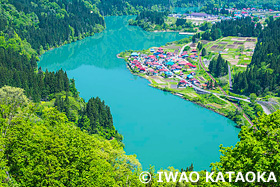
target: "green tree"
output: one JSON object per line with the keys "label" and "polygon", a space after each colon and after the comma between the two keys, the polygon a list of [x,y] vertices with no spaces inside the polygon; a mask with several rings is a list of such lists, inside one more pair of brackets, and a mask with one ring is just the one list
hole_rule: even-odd
{"label": "green tree", "polygon": [[257,95],[255,93],[251,93],[249,97],[252,104],[255,104],[256,103]]}
{"label": "green tree", "polygon": [[[221,147],[221,151],[222,155],[219,162],[212,164],[213,170],[222,172],[229,171],[242,171],[243,174],[250,171],[255,172],[268,172],[273,171],[278,181],[280,180],[280,169],[278,164],[280,156],[279,153],[279,141],[280,136],[278,132],[280,128],[280,124],[279,120],[280,116],[280,112],[279,110],[274,113],[270,115],[263,115],[256,121],[252,127],[243,126],[239,134],[240,140],[234,147]],[[237,185],[246,186],[254,186],[258,185],[273,186],[278,186],[274,182],[270,183],[265,183],[261,181],[260,183],[255,182],[251,183],[246,183],[238,182]],[[267,173],[264,178],[267,179],[268,175]]]}
{"label": "green tree", "polygon": [[203,47],[201,55],[204,56],[208,55],[207,54],[205,47],[204,49]]}

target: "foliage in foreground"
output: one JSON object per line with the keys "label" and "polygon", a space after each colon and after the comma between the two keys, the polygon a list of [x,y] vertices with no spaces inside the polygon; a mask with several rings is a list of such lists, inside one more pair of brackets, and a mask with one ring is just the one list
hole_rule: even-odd
{"label": "foliage in foreground", "polygon": [[86,132],[81,130],[71,122],[69,122],[65,114],[52,107],[45,107],[33,103],[23,94],[23,90],[19,88],[3,87],[0,91],[0,128],[1,132],[0,143],[0,179],[3,185],[19,184],[23,186],[122,186],[128,182],[133,186],[137,186],[134,182],[138,182],[137,172],[131,173],[141,166],[138,161],[134,156],[126,156],[120,144],[115,140],[108,141],[97,135],[91,135]]}
{"label": "foliage in foreground", "polygon": [[[243,126],[239,136],[240,140],[234,147],[221,147],[221,153],[223,154],[220,159],[220,162],[212,164],[213,170],[222,172],[229,171],[236,171],[234,172],[242,171],[243,173],[251,171],[254,172],[268,172],[273,171],[278,181],[280,180],[280,149],[279,145],[280,135],[279,133],[280,129],[280,109],[274,113],[270,115],[263,115],[257,120],[253,126],[249,128]],[[280,186],[273,183],[269,184],[265,183],[248,183],[246,184],[242,183],[238,183],[237,186],[256,186],[257,184],[263,186]]]}

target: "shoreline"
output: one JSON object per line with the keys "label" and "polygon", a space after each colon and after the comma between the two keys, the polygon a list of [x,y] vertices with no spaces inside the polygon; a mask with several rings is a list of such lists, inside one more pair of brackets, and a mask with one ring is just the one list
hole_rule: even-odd
{"label": "shoreline", "polygon": [[120,54],[120,53],[115,56],[119,59],[124,59],[124,58],[119,56]]}
{"label": "shoreline", "polygon": [[165,30],[156,30],[152,31],[146,31],[148,32],[152,32],[156,33],[163,32],[167,32],[178,33],[180,35],[194,35],[198,32],[187,32],[179,31]]}
{"label": "shoreline", "polygon": [[[226,115],[215,110],[211,108],[207,107],[207,105],[204,105],[200,103],[194,101],[188,100],[190,99],[185,98],[183,94],[176,92],[167,90],[163,90],[165,89],[160,87],[154,86],[153,87],[151,80],[146,78],[146,77],[143,76],[135,73],[133,73],[131,68],[127,62],[125,62],[127,67],[131,73],[132,74],[143,78],[149,81],[150,83],[151,84],[147,84],[152,87],[160,90],[166,92],[168,92],[174,95],[179,97],[184,100],[188,101],[192,103],[200,106],[204,108],[212,111],[216,113],[225,117],[230,120],[232,120],[225,116]],[[235,127],[240,129],[241,127],[237,125],[235,125]]]}

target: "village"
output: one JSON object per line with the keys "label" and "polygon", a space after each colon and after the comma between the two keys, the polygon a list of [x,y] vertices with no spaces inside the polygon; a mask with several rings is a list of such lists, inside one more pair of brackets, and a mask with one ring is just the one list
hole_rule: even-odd
{"label": "village", "polygon": [[[272,16],[276,18],[280,17],[280,12],[270,9],[249,8],[238,9],[234,8],[228,8],[223,10],[227,11],[230,15],[222,15],[224,14],[219,15],[215,14],[209,14],[202,12],[194,12],[181,14],[179,13],[173,13],[168,15],[169,19],[175,18],[176,19],[186,19],[187,21],[191,21],[194,25],[198,26],[205,22],[209,22],[213,24],[222,20],[236,19],[244,17],[251,17],[252,20],[257,19],[263,24],[264,21],[267,17]],[[184,34],[183,32],[180,34]],[[222,9],[218,10],[219,11]]]}
{"label": "village", "polygon": [[192,87],[201,89],[205,89],[207,87],[206,80],[202,77],[197,77],[196,75],[197,66],[195,61],[198,59],[198,50],[194,47],[188,51],[184,51],[168,52],[164,51],[162,47],[158,48],[150,48],[149,54],[142,54],[135,52],[131,53],[128,64],[132,71],[148,76],[154,80],[160,87],[165,88],[170,82],[170,88],[177,89],[177,88]]}

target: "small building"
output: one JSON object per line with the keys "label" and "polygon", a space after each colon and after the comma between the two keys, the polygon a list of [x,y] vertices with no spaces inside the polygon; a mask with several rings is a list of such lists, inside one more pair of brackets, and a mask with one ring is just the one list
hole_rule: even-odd
{"label": "small building", "polygon": [[138,57],[140,55],[136,52],[132,52],[134,53],[131,53],[131,57]]}
{"label": "small building", "polygon": [[194,78],[193,75],[189,74],[188,76],[187,74],[187,79],[193,79]]}
{"label": "small building", "polygon": [[193,59],[195,59],[195,55],[190,55],[189,57]]}
{"label": "small building", "polygon": [[162,65],[157,65],[156,68],[157,70],[162,69]]}
{"label": "small building", "polygon": [[146,71],[144,67],[140,67],[139,70],[141,72],[145,72]]}
{"label": "small building", "polygon": [[174,62],[173,61],[169,61],[165,64],[168,66],[173,66],[174,64]]}
{"label": "small building", "polygon": [[152,76],[156,74],[155,70],[151,68],[147,70],[147,75],[148,75]]}
{"label": "small building", "polygon": [[165,74],[167,77],[170,77],[174,74],[172,72],[168,71],[166,71]]}
{"label": "small building", "polygon": [[157,51],[159,53],[163,53],[163,48],[161,47],[159,47]]}
{"label": "small building", "polygon": [[190,74],[190,75],[195,76],[196,74],[193,70]]}
{"label": "small building", "polygon": [[179,87],[185,87],[187,83],[187,81],[186,81],[182,79],[182,80],[179,81],[178,86]]}
{"label": "small building", "polygon": [[181,61],[177,64],[180,66],[184,66],[187,65],[187,62],[185,61]]}
{"label": "small building", "polygon": [[169,70],[165,69],[159,69],[159,72],[167,72]]}
{"label": "small building", "polygon": [[153,55],[152,55],[147,56],[151,59],[155,59],[157,58]]}

